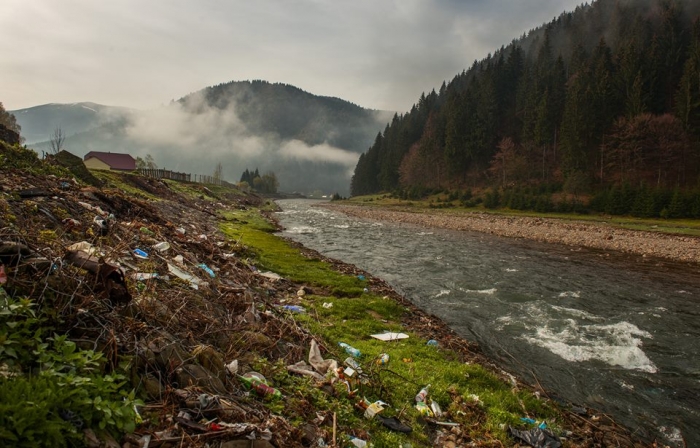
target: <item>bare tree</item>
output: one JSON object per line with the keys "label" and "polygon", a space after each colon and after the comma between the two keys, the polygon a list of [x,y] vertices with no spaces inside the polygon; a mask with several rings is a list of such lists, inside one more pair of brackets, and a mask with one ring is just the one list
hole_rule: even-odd
{"label": "bare tree", "polygon": [[218,162],[215,168],[214,174],[213,177],[215,181],[216,184],[220,184],[222,179],[223,167],[221,162]]}
{"label": "bare tree", "polygon": [[63,149],[65,140],[65,135],[60,127],[57,127],[54,132],[50,139],[50,150],[52,154],[57,154]]}

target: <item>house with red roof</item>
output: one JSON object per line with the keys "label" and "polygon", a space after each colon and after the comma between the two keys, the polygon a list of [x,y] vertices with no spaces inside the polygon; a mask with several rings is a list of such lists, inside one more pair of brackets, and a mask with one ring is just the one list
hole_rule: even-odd
{"label": "house with red roof", "polygon": [[132,171],[136,169],[136,161],[130,154],[91,151],[84,156],[84,164],[89,169],[127,171]]}

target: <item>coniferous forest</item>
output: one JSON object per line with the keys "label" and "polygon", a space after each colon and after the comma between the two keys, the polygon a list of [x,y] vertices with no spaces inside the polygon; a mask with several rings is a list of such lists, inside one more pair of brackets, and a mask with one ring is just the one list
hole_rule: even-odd
{"label": "coniferous forest", "polygon": [[359,160],[352,179],[351,191],[354,196],[388,191],[406,198],[417,198],[434,191],[450,191],[469,206],[482,201],[485,206],[543,211],[593,211],[649,217],[700,217],[700,2],[675,0],[599,0],[566,13],[497,50],[428,94],[423,94],[409,112],[395,115]]}

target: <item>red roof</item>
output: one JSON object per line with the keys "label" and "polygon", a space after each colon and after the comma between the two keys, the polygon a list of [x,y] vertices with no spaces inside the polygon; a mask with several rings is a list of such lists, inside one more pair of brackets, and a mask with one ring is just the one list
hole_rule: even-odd
{"label": "red roof", "polygon": [[130,154],[103,152],[91,151],[84,156],[84,160],[94,157],[110,166],[111,169],[132,171],[136,169],[136,163],[134,158]]}

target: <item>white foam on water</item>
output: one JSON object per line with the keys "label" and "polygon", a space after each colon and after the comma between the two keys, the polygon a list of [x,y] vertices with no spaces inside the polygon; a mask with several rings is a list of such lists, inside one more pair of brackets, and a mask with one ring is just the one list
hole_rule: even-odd
{"label": "white foam on water", "polygon": [[432,298],[437,298],[448,295],[452,292],[449,290],[440,290],[440,292]]}
{"label": "white foam on water", "polygon": [[574,308],[563,307],[563,306],[552,305],[551,308],[557,311],[563,315],[594,321],[604,321],[604,318],[585,311]]}
{"label": "white foam on water", "polygon": [[642,350],[642,338],[652,338],[651,334],[640,329],[635,325],[625,321],[612,324],[580,324],[574,319],[566,319],[550,320],[545,326],[537,327],[534,336],[530,335],[523,337],[529,342],[547,349],[566,360],[574,362],[580,362],[594,360],[602,361],[612,366],[617,366],[627,369],[655,373],[658,369]]}
{"label": "white foam on water", "polygon": [[505,271],[508,272],[518,272],[518,269],[508,268],[506,268]]}
{"label": "white foam on water", "polygon": [[420,232],[416,234],[419,236],[432,235],[433,235],[433,232]]}
{"label": "white foam on water", "polygon": [[580,298],[580,291],[563,291],[565,292],[561,292],[558,297],[561,298],[568,298],[566,297],[575,298]]}
{"label": "white foam on water", "polygon": [[299,226],[297,227],[291,227],[293,228],[287,230],[288,233],[297,234],[308,234],[319,233],[320,229],[314,227],[308,226]]}
{"label": "white foam on water", "polygon": [[342,229],[346,229],[350,227],[348,224],[340,224],[338,225],[332,225],[332,227]]}
{"label": "white foam on water", "polygon": [[459,288],[461,292],[468,293],[474,293],[481,294],[492,295],[496,293],[497,289],[495,288],[480,290],[472,290],[461,288]]}

